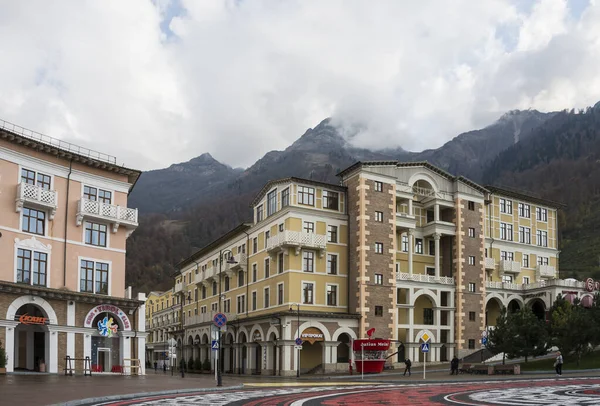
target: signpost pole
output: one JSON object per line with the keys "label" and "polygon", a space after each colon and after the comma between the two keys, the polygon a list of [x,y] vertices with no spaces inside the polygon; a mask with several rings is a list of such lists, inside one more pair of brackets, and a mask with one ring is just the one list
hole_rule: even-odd
{"label": "signpost pole", "polygon": [[361,361],[362,359],[361,366],[362,364],[361,371],[361,380],[364,380],[364,347],[364,343],[361,343]]}
{"label": "signpost pole", "polygon": [[426,362],[427,352],[424,352],[423,355],[424,355],[423,372],[423,378],[425,381],[426,377]]}

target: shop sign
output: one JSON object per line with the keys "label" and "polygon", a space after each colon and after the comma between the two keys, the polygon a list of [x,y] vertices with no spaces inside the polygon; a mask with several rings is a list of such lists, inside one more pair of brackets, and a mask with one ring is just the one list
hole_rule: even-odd
{"label": "shop sign", "polygon": [[324,341],[324,336],[322,332],[322,331],[315,327],[309,327],[302,332],[301,337],[302,340],[307,341],[312,344],[316,343],[314,342]]}
{"label": "shop sign", "polygon": [[599,291],[600,289],[600,281],[595,281],[591,278],[587,278],[585,286],[587,291],[591,292],[594,291]]}
{"label": "shop sign", "polygon": [[21,323],[27,325],[33,325],[31,324],[40,325],[44,325],[49,324],[49,319],[45,317],[33,316],[31,316],[26,313],[27,314],[20,315],[16,315],[15,318],[17,320]]}
{"label": "shop sign", "polygon": [[358,339],[353,341],[353,351],[360,351],[364,348],[364,351],[387,351],[390,347],[390,340],[380,339]]}
{"label": "shop sign", "polygon": [[[110,313],[120,319],[123,325],[123,330],[127,331],[131,330],[130,322],[126,314],[119,307],[112,305],[103,304],[95,307],[88,313],[85,319],[84,327],[93,328],[92,324],[94,320],[99,314],[104,313]],[[108,318],[106,321],[108,322]]]}
{"label": "shop sign", "polygon": [[101,336],[108,337],[112,337],[112,335],[116,334],[118,329],[118,325],[113,323],[113,318],[111,317],[105,316],[102,320],[98,322],[98,330]]}

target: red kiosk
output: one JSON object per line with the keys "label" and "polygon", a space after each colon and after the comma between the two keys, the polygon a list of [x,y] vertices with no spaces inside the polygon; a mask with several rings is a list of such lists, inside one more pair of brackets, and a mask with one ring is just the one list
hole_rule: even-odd
{"label": "red kiosk", "polygon": [[[387,357],[387,354],[390,347],[390,339],[370,339],[358,339],[354,340],[352,345],[353,349],[354,362],[358,373],[380,373],[383,371]],[[370,337],[374,333],[374,329],[370,329],[367,333]]]}

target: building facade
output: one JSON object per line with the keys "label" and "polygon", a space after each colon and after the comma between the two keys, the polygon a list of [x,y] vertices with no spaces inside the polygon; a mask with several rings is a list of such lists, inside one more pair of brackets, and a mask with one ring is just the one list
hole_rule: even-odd
{"label": "building facade", "polygon": [[99,371],[119,371],[134,359],[143,359],[145,354],[144,295],[135,300],[131,298],[131,289],[125,288],[125,246],[127,238],[138,225],[137,210],[127,208],[127,196],[141,172],[116,165],[115,158],[56,140],[3,122],[0,128],[0,250],[0,341],[7,351],[7,371],[24,370],[57,373],[65,369],[67,356],[79,360],[72,364],[78,373],[84,368],[84,358],[89,357],[87,367]]}
{"label": "building facade", "polygon": [[146,330],[148,334],[146,342],[146,347],[147,351],[146,358],[148,363],[154,367],[155,362],[158,369],[162,369],[165,363],[168,369],[172,364],[177,366],[176,354],[173,350],[174,346],[175,334],[180,332],[181,325],[180,320],[181,309],[180,304],[181,297],[178,295],[174,295],[174,288],[164,292],[150,292],[146,301]]}
{"label": "building facade", "polygon": [[[494,325],[502,307],[514,310],[528,305],[542,319],[558,295],[590,305],[597,284],[558,279],[557,214],[561,204],[502,189],[481,186],[463,177],[456,177],[427,163],[360,162],[340,172],[340,186],[293,178],[269,182],[253,201],[254,222],[241,225],[179,264],[174,293],[182,302],[181,330],[176,336],[178,357],[210,359],[214,369],[214,345],[221,337],[220,350],[222,372],[288,375],[313,372],[347,370],[351,339],[367,337],[367,332],[393,341],[389,362],[400,365],[407,357],[416,362],[445,362],[455,356],[464,357],[482,348],[482,338]],[[227,315],[227,325],[218,330],[212,321],[217,312]],[[429,340],[432,351],[425,355],[419,350],[423,340]]]}

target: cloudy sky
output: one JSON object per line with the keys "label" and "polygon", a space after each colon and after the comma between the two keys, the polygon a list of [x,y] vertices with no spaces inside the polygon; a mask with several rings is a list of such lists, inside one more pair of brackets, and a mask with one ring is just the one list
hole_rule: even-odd
{"label": "cloudy sky", "polygon": [[461,132],[490,124],[507,110],[534,108],[543,111],[586,107],[600,100],[600,0],[421,0],[417,1],[265,0],[117,0],[23,1],[0,0],[0,119],[117,156],[119,163],[142,169],[160,168],[208,152],[219,160],[234,166],[248,167],[269,150],[286,148],[308,128],[331,116],[342,129],[362,128],[353,141],[362,146],[399,146],[412,151],[438,147]]}

